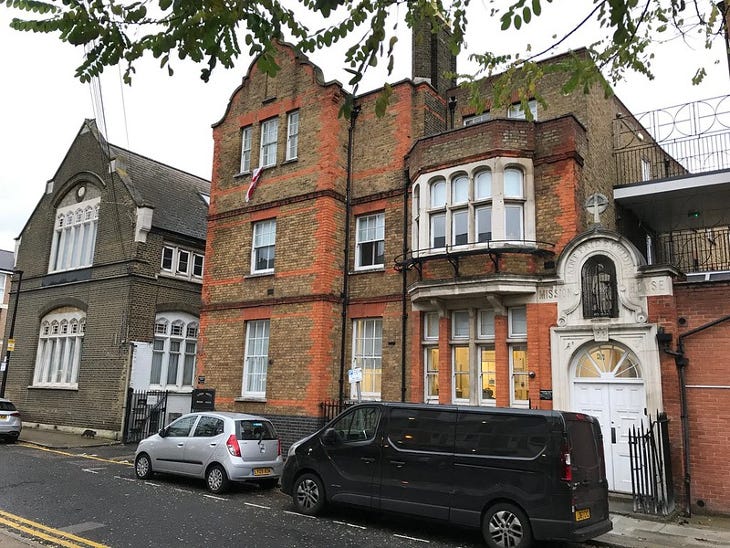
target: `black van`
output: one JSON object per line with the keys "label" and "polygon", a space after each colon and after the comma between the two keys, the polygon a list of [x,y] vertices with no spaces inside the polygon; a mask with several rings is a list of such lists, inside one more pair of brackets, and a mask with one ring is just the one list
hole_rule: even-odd
{"label": "black van", "polygon": [[341,414],[319,431],[296,443],[290,448],[281,480],[283,491],[292,497],[296,509],[303,514],[317,514],[329,503],[354,505],[374,510],[406,514],[481,529],[488,546],[527,548],[534,539],[581,542],[611,530],[602,439],[599,424],[592,416],[567,412],[398,403],[373,402],[355,405]]}

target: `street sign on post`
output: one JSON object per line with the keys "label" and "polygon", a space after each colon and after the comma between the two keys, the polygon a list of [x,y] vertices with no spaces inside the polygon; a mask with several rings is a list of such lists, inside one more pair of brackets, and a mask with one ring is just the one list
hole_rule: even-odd
{"label": "street sign on post", "polygon": [[362,368],[354,367],[348,371],[348,375],[350,384],[354,386],[356,394],[356,398],[359,403],[361,400],[361,390],[362,372]]}
{"label": "street sign on post", "polygon": [[15,340],[13,339],[8,339],[7,344],[7,351],[9,352],[13,352],[15,349]]}

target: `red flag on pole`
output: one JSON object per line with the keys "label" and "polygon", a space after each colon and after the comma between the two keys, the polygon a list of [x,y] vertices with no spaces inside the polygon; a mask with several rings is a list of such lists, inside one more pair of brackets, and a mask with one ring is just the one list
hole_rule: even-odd
{"label": "red flag on pole", "polygon": [[246,194],[245,201],[248,202],[251,198],[261,176],[263,170],[263,166],[260,166],[254,170],[249,188]]}

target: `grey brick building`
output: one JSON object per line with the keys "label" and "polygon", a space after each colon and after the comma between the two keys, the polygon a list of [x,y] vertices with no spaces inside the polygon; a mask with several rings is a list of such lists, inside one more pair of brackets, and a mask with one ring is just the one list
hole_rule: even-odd
{"label": "grey brick building", "polygon": [[[6,394],[20,408],[25,424],[72,430],[95,429],[100,436],[119,437],[123,431],[127,390],[168,390],[167,414],[189,411],[194,376],[210,182],[106,142],[93,120],[86,120],[19,236],[16,268],[24,271],[14,334],[16,345],[9,362]],[[17,289],[14,282],[11,309]]]}

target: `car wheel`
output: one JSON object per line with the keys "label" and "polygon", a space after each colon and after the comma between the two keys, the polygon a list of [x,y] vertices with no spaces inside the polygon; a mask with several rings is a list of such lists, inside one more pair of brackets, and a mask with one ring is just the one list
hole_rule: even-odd
{"label": "car wheel", "polygon": [[279,482],[279,478],[272,478],[270,479],[266,479],[259,482],[261,488],[266,489],[272,489],[278,486]]}
{"label": "car wheel", "polygon": [[207,487],[210,492],[218,494],[226,491],[229,485],[229,481],[226,473],[223,467],[217,464],[213,464],[208,470],[206,474],[206,479]]}
{"label": "car wheel", "polygon": [[151,478],[153,474],[150,457],[145,453],[140,453],[135,460],[135,470],[136,476],[140,479],[147,479]]}
{"label": "car wheel", "polygon": [[326,501],[324,487],[319,477],[310,473],[305,473],[296,480],[293,490],[294,494],[293,499],[294,505],[297,511],[306,515],[317,515],[324,509]]}
{"label": "car wheel", "polygon": [[482,524],[482,531],[486,544],[492,548],[527,548],[532,546],[533,539],[529,521],[524,513],[514,505],[506,503],[498,503],[493,506],[485,513]]}

